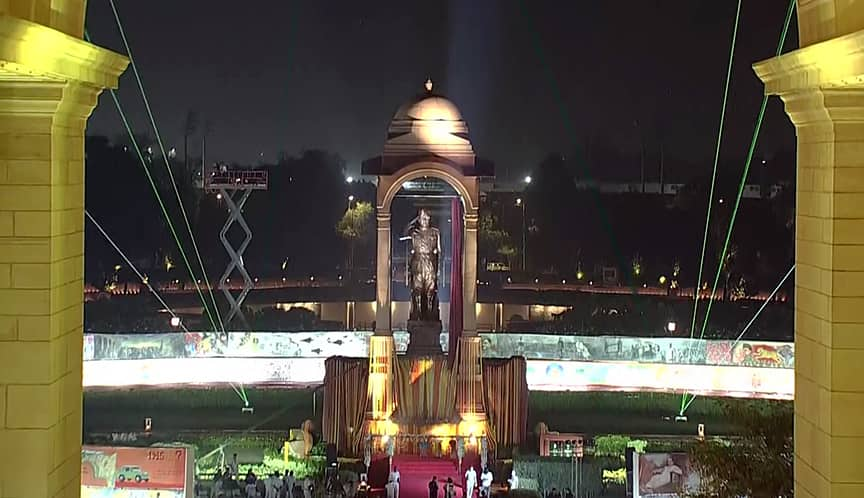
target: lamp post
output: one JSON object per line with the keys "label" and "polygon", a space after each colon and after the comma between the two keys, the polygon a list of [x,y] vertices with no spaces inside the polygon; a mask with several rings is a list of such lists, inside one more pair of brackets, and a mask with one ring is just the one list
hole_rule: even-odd
{"label": "lamp post", "polygon": [[[353,270],[354,252],[354,248],[355,244],[353,238],[349,238],[349,257],[348,266],[349,274],[349,278],[353,283]],[[355,196],[352,194],[347,196],[347,211],[351,212],[352,208],[352,203],[355,199]]]}
{"label": "lamp post", "polygon": [[526,226],[525,201],[521,198],[516,198],[516,206],[521,208],[522,216],[522,249],[521,268],[524,273],[526,270],[526,235],[527,233]]}

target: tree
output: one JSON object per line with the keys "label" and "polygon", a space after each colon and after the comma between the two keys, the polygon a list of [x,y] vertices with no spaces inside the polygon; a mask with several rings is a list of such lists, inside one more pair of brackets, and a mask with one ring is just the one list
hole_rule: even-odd
{"label": "tree", "polygon": [[693,497],[729,497],[748,496],[752,498],[771,498],[793,496],[793,410],[790,402],[771,402],[760,408],[750,405],[740,405],[724,404],[723,409],[728,419],[737,421],[744,430],[741,438],[730,441],[720,441],[712,440],[698,443],[690,449],[691,462],[701,477],[701,487]]}
{"label": "tree", "polygon": [[480,217],[478,230],[479,234],[479,247],[481,256],[488,258],[497,255],[504,257],[509,266],[511,263],[511,258],[517,253],[516,248],[511,239],[509,232],[501,228],[497,217],[489,213],[485,213]]}
{"label": "tree", "polygon": [[370,202],[358,201],[349,207],[345,212],[342,218],[336,225],[336,230],[340,237],[347,241],[349,245],[348,266],[349,271],[354,269],[354,250],[357,243],[365,240],[369,233],[369,228],[373,210]]}
{"label": "tree", "polygon": [[724,279],[723,296],[723,300],[729,300],[730,296],[730,282],[733,276],[738,274],[738,269],[737,267],[739,250],[737,244],[730,244],[730,245],[725,255],[725,259],[721,262],[721,272]]}

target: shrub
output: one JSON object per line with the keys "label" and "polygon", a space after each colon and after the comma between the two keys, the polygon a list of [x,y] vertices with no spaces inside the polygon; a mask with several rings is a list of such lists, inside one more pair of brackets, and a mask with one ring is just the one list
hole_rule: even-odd
{"label": "shrub", "polygon": [[[575,479],[577,470],[574,462],[569,459],[556,457],[514,457],[513,466],[520,480],[520,489],[532,489],[542,493],[556,487],[559,490],[570,487],[571,477]],[[602,496],[605,487],[602,481],[602,470],[618,464],[617,459],[584,457],[579,465],[579,498],[592,498]]]}

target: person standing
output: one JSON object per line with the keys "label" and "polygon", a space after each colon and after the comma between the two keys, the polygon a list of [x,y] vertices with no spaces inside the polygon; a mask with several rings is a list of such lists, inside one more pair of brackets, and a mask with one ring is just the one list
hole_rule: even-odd
{"label": "person standing", "polygon": [[[444,498],[456,498],[456,493],[455,486],[451,477],[448,477],[447,482],[445,486]],[[463,498],[468,498],[467,495]]]}
{"label": "person standing", "polygon": [[239,465],[238,454],[234,453],[231,460],[228,465],[229,471],[233,478],[239,478]]}
{"label": "person standing", "polygon": [[245,486],[244,490],[247,498],[256,498],[256,483],[257,479],[251,468],[249,468],[246,475],[244,482]]}
{"label": "person standing", "polygon": [[437,480],[437,476],[433,476],[431,481],[428,484],[429,494],[429,498],[438,498],[438,491],[439,489]]}
{"label": "person standing", "polygon": [[519,483],[519,478],[514,468],[511,472],[511,476],[509,480],[508,479],[509,485],[509,490],[518,489]]}
{"label": "person standing", "polygon": [[265,481],[265,498],[279,498],[279,491],[281,487],[282,481],[279,476],[278,472],[273,472]]}
{"label": "person standing", "polygon": [[312,478],[308,476],[304,479],[303,486],[303,494],[304,498],[312,498],[313,494],[313,483]]}
{"label": "person standing", "polygon": [[469,467],[465,474],[465,494],[464,498],[472,498],[474,490],[477,484],[477,475],[476,471],[473,467]]}
{"label": "person standing", "polygon": [[221,471],[217,470],[217,472],[213,478],[213,484],[211,488],[210,498],[219,498],[222,493],[223,485],[223,477]]}
{"label": "person standing", "polygon": [[397,467],[394,466],[392,471],[389,477],[389,481],[393,483],[394,487],[394,494],[393,498],[399,498],[399,491],[401,475]]}
{"label": "person standing", "polygon": [[287,498],[293,498],[293,492],[295,485],[295,479],[293,471],[289,471],[285,476],[283,480],[283,489]]}
{"label": "person standing", "polygon": [[360,475],[360,481],[358,485],[357,490],[356,498],[369,498],[370,487],[368,483],[367,475],[365,473]]}
{"label": "person standing", "polygon": [[491,487],[493,480],[493,475],[491,471],[487,466],[481,474],[480,479],[481,488],[480,489],[480,496],[483,498],[490,498]]}

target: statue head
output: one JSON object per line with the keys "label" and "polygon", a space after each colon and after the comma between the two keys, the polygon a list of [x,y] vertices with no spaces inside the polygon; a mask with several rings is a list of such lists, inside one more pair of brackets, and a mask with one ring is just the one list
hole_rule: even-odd
{"label": "statue head", "polygon": [[419,212],[418,217],[419,223],[421,228],[425,229],[430,226],[431,216],[429,212],[426,208],[421,208]]}

